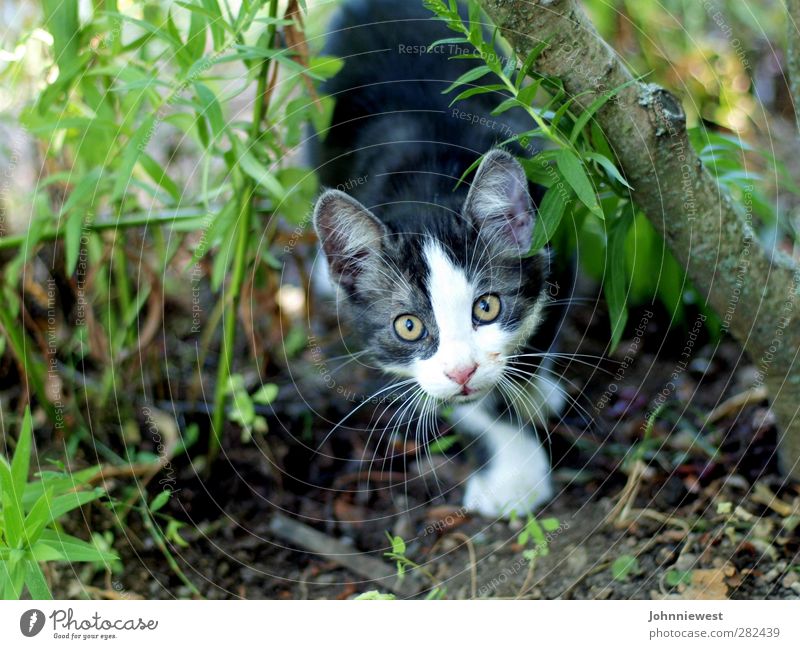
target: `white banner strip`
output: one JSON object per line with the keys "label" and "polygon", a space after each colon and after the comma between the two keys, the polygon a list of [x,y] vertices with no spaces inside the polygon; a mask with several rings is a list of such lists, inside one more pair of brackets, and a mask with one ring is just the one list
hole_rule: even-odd
{"label": "white banner strip", "polygon": [[386,649],[434,644],[455,647],[552,646],[577,646],[578,641],[620,648],[650,645],[657,647],[800,647],[800,601],[769,602],[759,601],[482,601],[340,601],[143,601],[109,602],[104,601],[8,602],[0,603],[0,636],[3,647],[92,646],[100,644],[117,648],[184,646],[197,641],[201,647],[284,646],[354,647],[367,646]]}

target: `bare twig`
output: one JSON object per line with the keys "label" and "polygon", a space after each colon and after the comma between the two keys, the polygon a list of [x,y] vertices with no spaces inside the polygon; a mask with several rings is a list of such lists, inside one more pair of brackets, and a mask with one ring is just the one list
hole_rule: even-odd
{"label": "bare twig", "polygon": [[421,589],[417,587],[413,574],[406,574],[404,579],[400,580],[394,570],[386,563],[366,554],[355,551],[349,546],[336,539],[330,537],[307,525],[276,512],[272,517],[269,527],[272,534],[284,541],[311,553],[335,562],[356,574],[389,590],[400,596],[409,598],[419,593]]}
{"label": "bare twig", "polygon": [[731,397],[726,400],[710,412],[706,419],[706,423],[715,423],[727,416],[737,413],[749,405],[756,405],[768,397],[766,387],[762,387],[752,388]]}

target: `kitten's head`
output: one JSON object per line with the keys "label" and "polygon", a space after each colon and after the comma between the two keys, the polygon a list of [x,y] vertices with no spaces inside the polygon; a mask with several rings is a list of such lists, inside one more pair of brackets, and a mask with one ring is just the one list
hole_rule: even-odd
{"label": "kitten's head", "polygon": [[355,199],[338,190],[325,191],[316,204],[314,219],[331,274],[358,329],[379,365],[386,371],[414,378],[425,392],[439,400],[465,401],[480,397],[496,386],[514,352],[534,332],[541,318],[544,277],[541,255],[526,256],[531,244],[534,214],[523,169],[509,153],[494,149],[487,154],[477,172],[459,213],[436,205],[409,203],[391,206],[392,218],[379,219]]}

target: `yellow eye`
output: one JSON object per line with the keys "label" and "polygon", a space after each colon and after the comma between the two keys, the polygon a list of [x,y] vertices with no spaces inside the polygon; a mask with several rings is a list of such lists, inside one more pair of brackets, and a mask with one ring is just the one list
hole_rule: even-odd
{"label": "yellow eye", "polygon": [[420,340],[426,333],[424,325],[418,317],[410,314],[405,314],[397,317],[394,321],[394,327],[395,331],[400,338],[405,341],[412,342]]}
{"label": "yellow eye", "polygon": [[499,297],[494,294],[487,294],[478,298],[473,305],[473,317],[476,323],[487,324],[496,320],[500,313],[501,309],[501,303]]}

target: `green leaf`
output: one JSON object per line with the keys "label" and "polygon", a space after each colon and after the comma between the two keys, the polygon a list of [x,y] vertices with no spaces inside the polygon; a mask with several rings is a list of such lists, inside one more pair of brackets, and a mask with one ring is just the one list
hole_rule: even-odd
{"label": "green leaf", "polygon": [[211,281],[212,291],[217,292],[223,283],[233,260],[232,248],[228,246],[224,246],[213,258]]}
{"label": "green leaf", "polygon": [[14,549],[21,545],[24,533],[24,523],[21,505],[21,493],[17,495],[11,468],[4,456],[0,456],[0,502],[2,503],[3,525],[7,544]]}
{"label": "green leaf", "polygon": [[206,39],[206,22],[207,18],[199,11],[193,11],[191,15],[189,29],[186,41],[182,50],[177,56],[181,56],[186,55],[187,59],[193,62],[202,56],[205,49]]}
{"label": "green leaf", "polygon": [[281,26],[294,25],[295,21],[291,19],[275,17],[267,16],[259,17],[254,19],[254,22],[261,23],[267,25]]}
{"label": "green leaf", "polygon": [[225,44],[225,36],[224,32],[228,31],[231,35],[235,36],[236,32],[234,28],[228,24],[223,17],[217,0],[201,0],[203,6],[208,13],[209,25],[212,35],[214,50],[217,51],[221,50]]}
{"label": "green leaf", "polygon": [[48,31],[53,37],[54,61],[62,68],[68,60],[73,60],[77,55],[81,38],[78,11],[78,2],[66,2],[62,0],[42,0],[42,6]]}
{"label": "green leaf", "polygon": [[0,563],[0,582],[3,586],[2,598],[5,600],[15,600],[20,599],[24,585],[25,575],[25,566],[23,562],[18,559],[6,561]]}
{"label": "green leaf", "polygon": [[406,551],[406,544],[404,540],[399,536],[390,536],[390,539],[392,547],[392,551],[395,555],[404,556]]}
{"label": "green leaf", "polygon": [[621,214],[610,226],[607,239],[606,272],[604,286],[604,292],[608,306],[612,332],[611,341],[611,350],[615,349],[621,338],[627,319],[627,289],[625,259],[625,241],[630,227],[634,220],[635,210],[631,203],[626,203],[621,209]]}
{"label": "green leaf", "polygon": [[44,543],[40,541],[34,544],[30,551],[30,555],[34,560],[39,562],[60,561],[64,560],[64,554],[50,543]]}
{"label": "green leaf", "polygon": [[278,395],[279,391],[277,384],[268,383],[261,386],[251,397],[253,402],[262,405],[268,405],[274,402]]}
{"label": "green leaf", "polygon": [[172,7],[167,7],[167,18],[165,23],[166,27],[166,33],[169,35],[171,42],[178,43],[180,46],[171,48],[173,54],[172,59],[178,63],[183,70],[187,69],[192,65],[193,60],[189,53],[178,29],[174,21]]}
{"label": "green leaf", "polygon": [[151,512],[156,512],[162,508],[168,501],[170,497],[172,492],[168,490],[164,490],[153,498],[150,503],[149,508]]}
{"label": "green leaf", "polygon": [[30,408],[26,406],[11,467],[15,497],[20,503],[27,482],[30,468],[31,453],[33,441],[33,428]]}
{"label": "green leaf", "polygon": [[[174,52],[180,51],[183,45],[177,32],[173,29],[165,30],[145,20],[142,20],[129,15],[117,12],[107,12],[107,15],[132,24],[138,27],[146,33],[147,37],[144,42],[152,38],[157,38],[168,44]],[[51,0],[50,1],[58,2],[61,0]],[[167,23],[168,28],[171,18]]]}
{"label": "green leaf", "polygon": [[170,177],[165,170],[157,161],[143,151],[140,156],[139,161],[142,167],[147,174],[156,184],[164,189],[177,204],[181,199],[181,192],[178,186]]}
{"label": "green leaf", "polygon": [[540,522],[542,526],[546,532],[553,532],[560,528],[560,521],[556,518],[552,517],[542,518]]}
{"label": "green leaf", "polygon": [[195,91],[202,107],[202,112],[198,115],[202,119],[208,119],[210,125],[215,138],[216,139],[220,138],[225,132],[225,123],[220,105],[214,92],[203,83],[195,82],[194,85]]}
{"label": "green leaf", "polygon": [[641,571],[637,558],[632,555],[622,555],[616,559],[611,566],[612,578],[617,581],[627,581],[631,575],[637,574]]}
{"label": "green leaf", "polygon": [[583,164],[579,158],[569,149],[560,149],[555,156],[557,166],[564,179],[575,192],[579,200],[594,214],[601,219],[605,218],[599,205],[594,189]]}
{"label": "green leaf", "polygon": [[564,187],[557,184],[548,189],[539,205],[532,239],[531,252],[536,252],[542,248],[552,239],[562,220],[567,202],[564,192]]}
{"label": "green leaf", "polygon": [[26,541],[31,544],[35,543],[43,529],[50,523],[58,520],[67,513],[99,498],[105,493],[99,488],[87,491],[71,492],[53,498],[53,489],[49,488],[34,505],[25,520]]}
{"label": "green leaf", "polygon": [[341,70],[344,64],[343,59],[331,56],[318,56],[309,58],[307,70],[314,79],[325,80],[334,76]]}
{"label": "green leaf", "polygon": [[[67,199],[62,205],[58,213],[58,218],[61,219],[68,215],[78,204],[82,203],[88,195],[97,193],[99,189],[99,184],[102,180],[103,169],[95,169],[86,175],[81,181],[77,183]],[[85,209],[80,211],[85,213]]]}
{"label": "green leaf", "polygon": [[445,38],[434,41],[428,48],[428,52],[434,51],[437,47],[441,45],[460,44],[466,44],[470,42],[464,37],[448,37],[450,38]]}
{"label": "green leaf", "polygon": [[156,114],[154,113],[146,118],[140,126],[131,137],[124,150],[120,166],[116,171],[116,180],[112,192],[112,201],[120,199],[131,181],[134,167],[139,158],[141,152],[143,152],[147,145],[155,127]]}
{"label": "green leaf", "polygon": [[463,91],[452,100],[449,105],[451,107],[459,101],[478,95],[493,92],[497,92],[506,90],[505,86],[501,84],[491,84],[487,85],[481,85],[473,87]]}
{"label": "green leaf", "polygon": [[454,190],[461,184],[468,175],[478,167],[483,160],[485,156],[481,155],[472,163],[469,166],[462,174],[456,184]]}
{"label": "green leaf", "polygon": [[[236,223],[236,209],[237,205],[235,200],[229,200],[213,219],[205,233],[205,237],[201,240],[201,244],[195,249],[192,260],[192,265],[196,263],[203,258],[216,243],[218,239],[229,239],[228,234],[231,229]],[[218,255],[217,259],[222,256],[231,257],[230,253],[226,251],[225,255]]]}
{"label": "green leaf", "polygon": [[[291,167],[285,167],[277,171],[277,179],[286,192],[286,197],[280,206],[280,213],[293,225],[303,226],[307,225],[309,205],[313,203],[319,191],[317,175],[307,168]],[[266,251],[266,246],[260,247]]]}
{"label": "green leaf", "polygon": [[268,190],[275,200],[279,202],[285,198],[285,191],[274,174],[268,171],[265,167],[248,149],[243,146],[238,146],[238,152],[237,162],[241,169],[261,186]]}
{"label": "green leaf", "polygon": [[51,506],[50,517],[52,521],[56,521],[67,513],[84,505],[94,501],[102,497],[105,492],[101,487],[86,491],[76,491],[55,497],[52,501]]}
{"label": "green leaf", "polygon": [[94,561],[103,562],[118,561],[119,557],[115,553],[101,550],[92,544],[69,535],[63,534],[50,530],[45,530],[40,539],[31,551],[37,561],[48,560],[37,558],[42,555],[46,556],[53,551],[60,554],[64,561],[81,562]]}
{"label": "green leaf", "polygon": [[669,569],[665,575],[665,583],[669,586],[674,588],[682,584],[689,585],[692,583],[692,570],[687,570],[683,571],[675,569]]}
{"label": "green leaf", "polygon": [[539,90],[542,81],[538,79],[525,86],[518,92],[517,97],[518,101],[526,107],[531,105],[534,99],[536,94]]}
{"label": "green leaf", "polygon": [[[287,358],[292,358],[294,357],[307,347],[308,339],[305,329],[301,327],[292,327],[283,340],[283,347]],[[280,268],[283,267],[281,263]]]}
{"label": "green leaf", "polygon": [[81,242],[81,237],[83,225],[83,216],[81,212],[76,209],[69,217],[66,222],[64,232],[65,264],[65,273],[70,276],[74,273],[80,254]]}
{"label": "green leaf", "polygon": [[590,127],[591,137],[591,144],[594,151],[603,155],[609,160],[613,160],[615,156],[610,147],[604,133],[597,122],[592,122]]}
{"label": "green leaf", "polygon": [[[40,114],[44,114],[51,105],[64,93],[68,92],[70,86],[76,79],[83,75],[91,57],[91,52],[81,52],[77,57],[71,54],[60,57],[59,64],[59,75],[56,81],[47,86],[39,97],[36,106]],[[53,0],[57,2],[60,0]]]}
{"label": "green leaf", "polygon": [[539,548],[542,555],[546,554],[547,540],[543,530],[540,524],[535,518],[531,518],[526,525],[526,530],[528,530],[535,545]]}
{"label": "green leaf", "polygon": [[512,97],[507,99],[502,102],[496,107],[491,111],[491,115],[496,116],[501,114],[513,108],[523,106],[520,102],[516,97]]}
{"label": "green leaf", "polygon": [[481,78],[492,71],[487,65],[483,65],[474,68],[461,75],[452,84],[442,91],[442,94],[446,94],[459,87],[459,86],[469,84]]}
{"label": "green leaf", "polygon": [[52,497],[52,489],[48,489],[43,493],[30,510],[25,518],[24,523],[26,542],[29,545],[33,545],[38,539],[39,535],[51,518],[50,512]]}
{"label": "green leaf", "polygon": [[515,82],[515,86],[518,92],[534,63],[549,44],[549,39],[543,39],[537,46],[530,51],[518,72]]}
{"label": "green leaf", "polygon": [[180,535],[180,529],[186,525],[173,518],[169,518],[165,531],[165,537],[174,544],[179,547],[186,548],[191,545]]}
{"label": "green leaf", "polygon": [[476,2],[467,2],[468,10],[468,18],[470,42],[475,42],[481,40],[483,25],[480,5]]}
{"label": "green leaf", "polygon": [[229,419],[248,430],[252,427],[256,419],[256,414],[253,402],[246,393],[234,393],[232,396],[232,402],[229,414]]}
{"label": "green leaf", "polygon": [[571,133],[570,140],[574,145],[578,137],[586,125],[596,112],[618,93],[626,87],[634,83],[638,83],[638,79],[630,79],[630,80],[608,92],[603,93],[594,100],[580,116],[576,120]]}
{"label": "green leaf", "polygon": [[44,493],[47,488],[51,488],[54,494],[73,490],[90,482],[100,471],[99,465],[78,471],[70,473],[50,471],[46,471],[36,474],[39,480],[27,484],[23,496],[23,505],[28,509]]}
{"label": "green leaf", "polygon": [[622,175],[613,162],[603,154],[592,151],[588,151],[584,153],[584,157],[597,163],[600,164],[610,177],[618,182],[628,189],[633,190],[633,189]]}
{"label": "green leaf", "polygon": [[44,575],[38,564],[35,561],[29,560],[24,562],[25,566],[25,585],[27,586],[32,599],[37,600],[50,600],[52,597]]}
{"label": "green leaf", "polygon": [[564,116],[568,112],[572,105],[575,98],[571,97],[563,102],[555,112],[550,118],[551,125],[554,127],[558,126]]}
{"label": "green leaf", "polygon": [[460,438],[458,435],[454,434],[441,437],[439,437],[429,444],[429,452],[433,454],[440,454],[444,453],[455,444],[459,442]]}
{"label": "green leaf", "polygon": [[[221,30],[223,29],[235,36],[235,31],[222,17],[216,0],[202,0],[204,6],[196,5],[190,2],[184,2],[179,0],[175,4],[192,12],[205,17],[208,21],[209,27],[214,31],[215,26]],[[214,38],[215,49],[222,41]]]}

